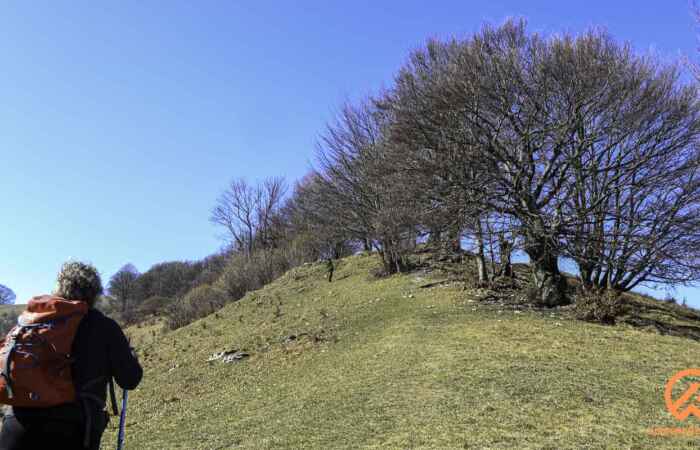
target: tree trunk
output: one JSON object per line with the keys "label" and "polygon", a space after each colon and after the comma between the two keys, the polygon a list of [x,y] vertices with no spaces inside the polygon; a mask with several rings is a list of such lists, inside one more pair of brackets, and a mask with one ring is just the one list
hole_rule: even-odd
{"label": "tree trunk", "polygon": [[475,242],[477,249],[476,259],[477,269],[478,284],[481,286],[488,284],[488,276],[485,259],[485,255],[483,233],[481,227],[481,223],[479,219],[476,224],[475,237]]}
{"label": "tree trunk", "polygon": [[336,243],[333,247],[333,259],[335,259],[336,260],[341,258],[343,242],[340,243]]}
{"label": "tree trunk", "polygon": [[396,250],[398,245],[391,239],[386,239],[381,241],[379,255],[381,259],[385,274],[389,275],[403,272],[405,268],[405,264],[402,256],[400,252]]}
{"label": "tree trunk", "polygon": [[547,244],[545,239],[536,239],[530,238],[525,250],[529,257],[532,269],[533,281],[534,285],[538,292],[538,299],[539,303],[545,306],[550,307],[561,305],[568,303],[565,293],[565,282],[558,269],[558,257]]}
{"label": "tree trunk", "polygon": [[512,262],[511,264],[512,247],[511,243],[503,236],[499,236],[499,252],[500,260],[499,275],[505,277],[513,277]]}
{"label": "tree trunk", "polygon": [[578,263],[579,268],[580,278],[584,290],[588,291],[592,290],[593,286],[593,271],[592,264],[588,263]]}
{"label": "tree trunk", "polygon": [[446,252],[450,254],[461,253],[461,244],[460,240],[461,236],[461,230],[457,227],[452,227],[447,234],[444,244]]}
{"label": "tree trunk", "polygon": [[428,240],[428,247],[433,248],[439,248],[442,238],[442,234],[440,230],[436,227],[430,230]]}

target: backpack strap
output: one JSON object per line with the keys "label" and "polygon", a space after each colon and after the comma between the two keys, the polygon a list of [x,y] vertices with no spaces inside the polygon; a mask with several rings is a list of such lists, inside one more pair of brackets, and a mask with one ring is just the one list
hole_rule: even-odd
{"label": "backpack strap", "polygon": [[120,415],[119,414],[119,412],[116,397],[114,384],[114,380],[111,376],[108,383],[109,387],[109,392],[111,403],[112,409],[114,416]]}

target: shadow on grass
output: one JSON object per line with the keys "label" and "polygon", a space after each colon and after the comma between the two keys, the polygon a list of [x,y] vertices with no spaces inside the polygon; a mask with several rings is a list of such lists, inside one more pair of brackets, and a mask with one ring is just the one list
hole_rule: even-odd
{"label": "shadow on grass", "polygon": [[679,305],[635,294],[628,294],[624,297],[626,305],[625,312],[618,320],[619,322],[640,328],[653,330],[663,335],[678,336],[700,341],[700,311]]}

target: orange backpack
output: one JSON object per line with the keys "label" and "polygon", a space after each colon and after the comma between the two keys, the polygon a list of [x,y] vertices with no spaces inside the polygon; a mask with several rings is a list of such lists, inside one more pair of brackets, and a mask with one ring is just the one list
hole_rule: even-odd
{"label": "orange backpack", "polygon": [[51,296],[39,296],[30,300],[25,311],[18,317],[18,323],[7,335],[0,346],[0,403],[20,407],[47,407],[77,401],[71,371],[72,356],[71,349],[79,324],[88,311],[87,303],[80,301],[71,301]]}

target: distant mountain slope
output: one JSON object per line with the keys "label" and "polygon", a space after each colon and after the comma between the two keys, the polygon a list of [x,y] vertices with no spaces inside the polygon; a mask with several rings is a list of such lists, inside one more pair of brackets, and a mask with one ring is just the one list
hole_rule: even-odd
{"label": "distant mountain slope", "polygon": [[[663,395],[664,382],[676,371],[700,365],[700,343],[690,339],[656,334],[626,326],[606,327],[567,319],[564,312],[506,308],[477,301],[475,292],[456,282],[443,282],[434,275],[417,273],[376,280],[367,275],[376,262],[371,256],[354,256],[339,262],[333,284],[325,281],[323,264],[307,265],[293,270],[274,283],[215,314],[176,331],[160,334],[158,323],[129,329],[146,369],[143,385],[131,395],[126,447],[139,449],[308,448],[328,449],[335,448],[697,448],[698,438],[647,437],[647,428],[680,426],[665,409]],[[207,361],[213,354],[241,349],[250,356],[238,362]],[[113,419],[102,448],[112,448],[117,419]]]}

